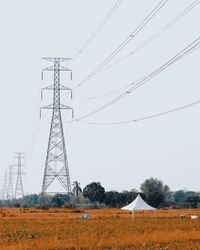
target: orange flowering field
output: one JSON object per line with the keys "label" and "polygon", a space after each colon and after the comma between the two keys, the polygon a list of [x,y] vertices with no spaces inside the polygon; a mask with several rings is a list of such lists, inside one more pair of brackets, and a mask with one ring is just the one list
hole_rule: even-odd
{"label": "orange flowering field", "polygon": [[[33,209],[0,209],[0,249],[11,250],[31,250],[35,249],[40,250],[62,250],[69,249],[73,250],[78,249],[82,250],[91,249],[143,249],[147,250],[154,249],[160,249],[171,250],[178,249],[182,250],[187,249],[200,249],[200,219],[193,220],[189,217],[185,218],[180,218],[180,214],[195,215],[200,216],[200,209],[182,210],[158,210],[155,214],[151,212],[136,212],[135,221],[132,221],[131,213],[117,209],[82,210],[76,209],[57,209],[41,210]],[[80,219],[84,213],[89,213],[90,219]]]}

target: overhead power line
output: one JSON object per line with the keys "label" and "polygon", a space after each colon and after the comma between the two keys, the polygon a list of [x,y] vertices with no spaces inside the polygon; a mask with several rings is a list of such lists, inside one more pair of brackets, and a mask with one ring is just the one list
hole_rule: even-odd
{"label": "overhead power line", "polygon": [[120,125],[124,124],[133,123],[137,122],[151,119],[167,115],[173,113],[183,110],[187,109],[200,104],[200,100],[197,101],[189,104],[188,104],[172,109],[163,112],[152,114],[153,115],[144,116],[136,119],[126,120],[128,121],[111,122],[93,122],[78,120],[78,122],[79,122],[91,125]]}
{"label": "overhead power line", "polygon": [[[165,32],[165,31],[171,27],[194,8],[195,7],[200,3],[200,0],[195,0],[193,3],[188,6],[182,11],[174,18],[159,30],[149,38],[145,41],[139,46],[117,61],[113,64],[108,67],[111,67],[117,64],[126,59],[130,56],[135,54],[138,51],[154,40],[160,35]],[[73,98],[74,100],[83,101],[88,101],[104,97],[114,94],[130,87],[130,84],[126,84],[126,85],[108,92],[98,95],[86,98]]]}
{"label": "overhead power line", "polygon": [[180,20],[200,3],[200,0],[196,0],[193,2],[182,11],[169,22],[160,29],[155,33],[147,39],[140,45],[130,52],[121,58],[111,65],[107,66],[110,67],[111,67],[117,64],[126,59],[130,56],[134,55],[137,52],[143,48],[151,42],[153,41],[163,33],[171,27]]}
{"label": "overhead power line", "polygon": [[153,18],[159,11],[169,0],[161,0],[153,9],[147,16],[134,30],[116,49],[103,61],[100,65],[85,78],[78,84],[73,88],[76,89],[80,87],[86,82],[102,70],[117,54],[133,39]]}
{"label": "overhead power line", "polygon": [[117,93],[128,88],[129,86],[130,88],[130,84],[127,84],[121,87],[110,91],[105,93],[103,93],[99,95],[89,97],[85,98],[74,98],[73,96],[73,100],[78,101],[90,101],[96,99],[98,99],[104,97],[109,96],[113,94]]}
{"label": "overhead power line", "polygon": [[96,37],[99,33],[104,27],[105,25],[110,19],[121,4],[124,0],[117,0],[114,5],[105,17],[94,31],[88,38],[81,48],[78,51],[73,58],[74,61],[81,53],[82,53]]}
{"label": "overhead power line", "polygon": [[137,82],[133,82],[131,83],[132,87],[127,90],[112,100],[108,102],[96,109],[80,117],[73,120],[71,121],[76,121],[84,119],[95,114],[108,107],[125,97],[129,94],[133,92],[137,89],[156,76],[161,72],[173,64],[187,55],[193,52],[198,49],[199,49],[200,45],[200,38],[199,36],[196,40],[191,43],[185,48],[169,60],[161,66],[152,72],[148,75],[144,77],[141,81]]}

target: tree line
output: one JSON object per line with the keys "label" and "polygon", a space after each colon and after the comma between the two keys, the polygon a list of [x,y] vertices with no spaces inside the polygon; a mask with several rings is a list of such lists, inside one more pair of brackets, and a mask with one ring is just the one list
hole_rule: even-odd
{"label": "tree line", "polygon": [[73,188],[71,194],[56,194],[53,196],[49,196],[43,197],[39,194],[25,195],[22,199],[4,200],[0,200],[0,207],[36,207],[40,208],[57,207],[70,207],[68,208],[81,207],[93,208],[106,207],[119,208],[124,206],[130,203],[140,194],[143,199],[150,205],[156,208],[196,208],[200,206],[200,193],[192,191],[180,190],[173,192],[170,189],[168,185],[164,185],[162,181],[156,178],[149,178],[142,183],[140,187],[140,193],[135,189],[128,191],[124,191],[120,192],[116,191],[105,191],[105,189],[100,182],[93,182],[87,185],[82,189],[78,181],[73,182]]}

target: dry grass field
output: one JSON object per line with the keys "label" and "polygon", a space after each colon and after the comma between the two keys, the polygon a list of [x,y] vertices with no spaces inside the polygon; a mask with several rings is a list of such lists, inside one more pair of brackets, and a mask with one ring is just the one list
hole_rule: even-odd
{"label": "dry grass field", "polygon": [[[194,215],[200,215],[200,209],[188,210],[162,210],[156,211],[156,219],[151,212],[137,212],[134,223],[132,220],[131,213],[117,209],[111,209],[89,210],[82,211],[77,209],[72,210],[68,209],[52,209],[48,210],[30,209],[0,209],[0,249],[9,250],[31,250],[35,249],[40,250],[60,250],[69,249],[73,250],[78,249],[143,249],[147,250],[154,249],[164,249],[173,250],[178,249],[182,250],[187,249],[200,249],[200,219],[194,220],[190,218],[180,218],[180,214]],[[89,213],[90,219],[81,219],[82,213]]]}

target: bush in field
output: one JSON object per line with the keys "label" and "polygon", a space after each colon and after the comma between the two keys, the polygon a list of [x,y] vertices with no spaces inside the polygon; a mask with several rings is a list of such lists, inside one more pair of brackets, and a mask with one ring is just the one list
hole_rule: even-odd
{"label": "bush in field", "polygon": [[140,189],[145,194],[147,203],[152,206],[155,207],[163,207],[167,205],[167,201],[171,200],[170,199],[170,190],[168,186],[163,184],[164,183],[160,180],[156,178],[152,178],[145,180]]}
{"label": "bush in field", "polygon": [[33,207],[39,204],[40,202],[40,196],[37,194],[32,194],[30,195],[24,196],[23,201],[21,203],[26,206],[29,207]]}
{"label": "bush in field", "polygon": [[60,208],[65,204],[64,197],[62,197],[62,195],[56,194],[53,198],[52,197],[51,204],[53,207],[57,207]]}

